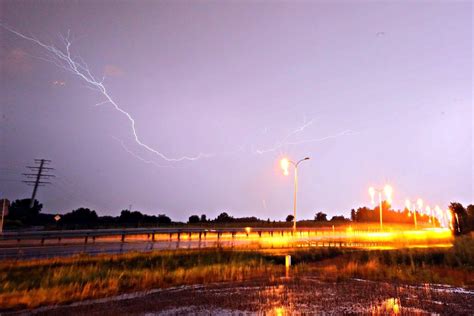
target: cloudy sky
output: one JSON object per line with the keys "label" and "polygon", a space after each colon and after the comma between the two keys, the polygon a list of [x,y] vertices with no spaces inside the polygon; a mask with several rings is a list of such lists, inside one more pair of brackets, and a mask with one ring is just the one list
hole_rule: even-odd
{"label": "cloudy sky", "polygon": [[[280,2],[260,1],[79,1],[1,1],[0,56],[1,98],[0,195],[13,199],[30,197],[31,188],[22,183],[22,174],[35,158],[51,158],[56,177],[51,185],[40,188],[37,197],[44,205],[44,212],[62,213],[81,206],[93,208],[101,214],[117,215],[123,209],[128,207],[152,214],[165,213],[180,221],[195,213],[214,217],[224,210],[237,217],[255,215],[262,218],[282,219],[292,211],[292,176],[284,177],[277,162],[284,156],[296,160],[310,155],[311,159],[300,165],[299,216],[311,219],[317,211],[348,215],[351,208],[369,204],[368,186],[389,183],[394,187],[395,207],[402,207],[405,199],[422,197],[428,204],[446,206],[451,201],[473,203],[472,24],[473,7],[470,1],[395,2],[317,1]],[[10,31],[6,27],[66,53],[65,39],[69,31],[71,57],[102,83],[110,100],[75,73],[62,68],[51,51]]]}

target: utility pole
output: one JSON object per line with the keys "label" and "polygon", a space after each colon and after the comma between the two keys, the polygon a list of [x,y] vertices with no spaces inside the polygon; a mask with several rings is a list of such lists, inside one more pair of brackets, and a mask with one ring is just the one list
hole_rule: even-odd
{"label": "utility pole", "polygon": [[[43,186],[47,184],[51,184],[51,182],[46,181],[42,181],[42,179],[49,179],[55,177],[55,176],[51,174],[46,174],[55,168],[46,167],[51,163],[51,160],[43,159],[35,159],[34,162],[37,166],[27,166],[28,169],[36,173],[26,173],[22,174],[27,177],[23,182],[29,185],[34,185],[32,196],[30,202],[30,208],[33,208],[36,195],[39,186]],[[33,178],[35,180],[29,180]]]}
{"label": "utility pole", "polygon": [[2,206],[1,220],[0,227],[0,233],[3,233],[4,219],[4,218],[8,213],[8,209],[10,205],[10,201],[5,198],[1,200],[0,199]]}

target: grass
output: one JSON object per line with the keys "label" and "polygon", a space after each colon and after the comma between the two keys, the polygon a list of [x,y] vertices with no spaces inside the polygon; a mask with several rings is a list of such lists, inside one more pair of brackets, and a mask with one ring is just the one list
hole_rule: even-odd
{"label": "grass", "polygon": [[[11,310],[37,307],[42,305],[59,304],[88,299],[105,297],[135,291],[183,285],[238,281],[264,277],[271,279],[284,275],[284,259],[281,254],[246,251],[215,249],[217,250],[183,250],[148,253],[131,253],[120,255],[80,256],[67,258],[43,259],[24,261],[8,261],[0,262],[0,310]],[[453,248],[443,249],[414,249],[365,251],[334,248],[323,248],[299,250],[291,252],[293,264],[292,272],[295,277],[314,273],[323,280],[342,281],[348,278],[360,278],[385,281],[412,283],[442,283],[461,286],[474,287],[474,239],[467,237],[456,239]]]}
{"label": "grass", "polygon": [[349,251],[337,248],[328,249],[318,252],[296,251],[293,255],[293,262],[300,265],[298,273],[314,273],[324,280],[339,281],[350,278],[359,278],[378,281],[413,283],[435,283],[474,288],[474,239],[468,236],[456,239],[452,248],[417,248],[393,250]]}
{"label": "grass", "polygon": [[20,262],[4,262],[0,264],[0,306],[4,309],[32,308],[42,305],[64,303],[86,299],[110,296],[132,291],[191,284],[198,284],[227,281],[236,281],[276,273],[281,267],[273,263],[271,257],[249,252],[236,252],[220,250],[160,252],[151,254],[137,253],[131,253],[123,255],[85,256],[66,258],[35,260]]}

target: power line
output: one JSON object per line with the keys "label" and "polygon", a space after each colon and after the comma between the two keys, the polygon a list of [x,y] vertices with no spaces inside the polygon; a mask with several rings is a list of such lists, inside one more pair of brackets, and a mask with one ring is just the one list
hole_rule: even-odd
{"label": "power line", "polygon": [[[47,185],[52,183],[48,181],[41,181],[44,179],[48,180],[55,177],[55,175],[50,174],[46,172],[51,172],[55,168],[45,167],[51,163],[51,160],[43,159],[34,159],[34,163],[38,166],[26,166],[30,171],[36,173],[22,173],[27,178],[23,182],[29,185],[34,186],[32,196],[30,202],[30,208],[33,208],[36,195],[38,187]],[[29,180],[33,178],[35,180]]]}

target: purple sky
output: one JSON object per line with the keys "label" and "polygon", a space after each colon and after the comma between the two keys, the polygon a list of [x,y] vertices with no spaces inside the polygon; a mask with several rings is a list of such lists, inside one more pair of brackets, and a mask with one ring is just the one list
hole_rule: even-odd
{"label": "purple sky", "polygon": [[312,219],[316,211],[348,215],[351,208],[369,204],[368,186],[389,183],[394,187],[394,206],[402,208],[405,198],[422,197],[428,204],[445,206],[451,201],[473,203],[472,28],[473,6],[471,2],[348,2],[182,1],[76,2],[0,1],[1,22],[22,33],[63,49],[59,35],[70,31],[74,56],[80,56],[99,79],[106,74],[105,85],[114,101],[135,119],[137,133],[143,143],[173,158],[204,153],[213,155],[193,161],[166,162],[134,141],[130,122],[109,103],[94,106],[105,99],[99,93],[91,90],[83,80],[44,60],[50,56],[39,46],[0,27],[1,109],[0,194],[12,199],[30,197],[31,188],[22,183],[21,174],[34,158],[51,158],[57,177],[52,185],[40,188],[37,198],[44,204],[44,212],[62,213],[84,205],[101,213],[115,215],[132,204],[134,209],[153,214],[165,213],[177,220],[185,220],[189,215],[205,213],[212,218],[224,210],[235,216],[256,215],[261,218],[282,219],[292,212],[292,177],[284,177],[277,162],[283,155],[295,160],[310,155],[311,160],[300,165],[299,217]]}

